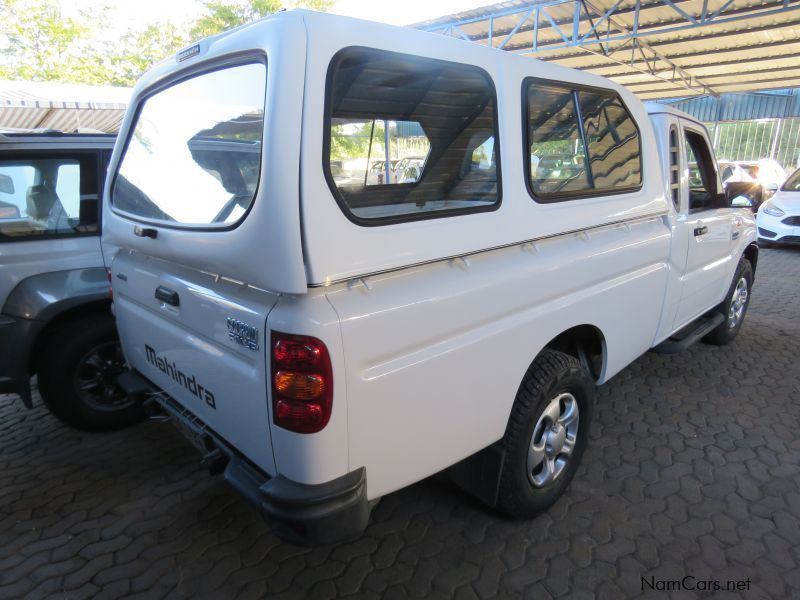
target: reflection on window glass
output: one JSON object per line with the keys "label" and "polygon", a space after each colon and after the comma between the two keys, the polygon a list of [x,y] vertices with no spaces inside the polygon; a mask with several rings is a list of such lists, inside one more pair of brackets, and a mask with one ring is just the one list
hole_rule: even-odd
{"label": "reflection on window glass", "polygon": [[580,91],[579,96],[594,189],[599,190],[612,190],[616,188],[628,188],[638,186],[641,180],[639,136],[633,121],[622,104],[616,96],[594,92]]}
{"label": "reflection on window glass", "polygon": [[584,193],[623,192],[639,186],[641,182],[641,155],[640,138],[633,120],[618,96],[609,91],[580,91],[530,80],[527,87],[528,109],[528,144],[530,151],[530,183],[534,195],[541,199],[575,197]]}
{"label": "reflection on window glass", "polygon": [[419,122],[407,121],[367,119],[333,119],[331,123],[331,173],[338,188],[361,188],[368,186],[407,183],[414,183],[418,179],[430,148],[430,144]]}
{"label": "reflection on window glass", "polygon": [[266,65],[257,63],[228,68],[204,74],[181,82],[151,96],[142,105],[112,189],[112,202],[117,208],[142,218],[191,226],[221,226],[237,222],[248,209],[254,198],[260,173],[266,78]]}
{"label": "reflection on window glass", "polygon": [[788,191],[800,191],[800,170],[798,170],[788,177],[786,181],[782,187],[783,190]]}
{"label": "reflection on window glass", "polygon": [[92,154],[82,159],[70,158],[35,157],[23,160],[0,161],[0,238],[5,240],[67,234],[93,233],[97,231],[97,207],[96,156]]}
{"label": "reflection on window glass", "polygon": [[717,186],[716,181],[716,171],[710,150],[705,139],[701,134],[685,130],[685,137],[686,157],[688,169],[689,205],[689,210],[701,210],[714,208],[717,200],[716,193]]}
{"label": "reflection on window glass", "polygon": [[590,190],[591,186],[586,169],[585,153],[572,92],[568,90],[543,86],[528,86],[529,141],[531,172],[531,186],[536,196],[545,196],[558,193]]}
{"label": "reflection on window glass", "polygon": [[700,168],[698,164],[697,159],[691,145],[687,143],[686,145],[687,153],[687,160],[689,172],[689,188],[704,188],[704,185]]}
{"label": "reflection on window glass", "polygon": [[353,48],[341,52],[330,75],[330,110],[326,124],[329,152],[326,158],[333,190],[343,202],[343,207],[357,218],[368,220],[424,217],[437,212],[489,208],[498,201],[496,134],[494,122],[495,99],[490,80],[482,71],[474,67],[380,51]]}
{"label": "reflection on window glass", "polygon": [[57,177],[56,193],[67,215],[74,218],[79,216],[80,206],[80,171],[78,163],[73,163],[59,165]]}

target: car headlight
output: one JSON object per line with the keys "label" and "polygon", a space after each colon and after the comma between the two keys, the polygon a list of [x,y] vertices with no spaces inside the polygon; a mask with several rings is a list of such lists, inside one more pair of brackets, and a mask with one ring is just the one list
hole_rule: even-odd
{"label": "car headlight", "polygon": [[785,213],[784,211],[768,202],[763,208],[763,212],[766,214],[777,217],[783,216]]}

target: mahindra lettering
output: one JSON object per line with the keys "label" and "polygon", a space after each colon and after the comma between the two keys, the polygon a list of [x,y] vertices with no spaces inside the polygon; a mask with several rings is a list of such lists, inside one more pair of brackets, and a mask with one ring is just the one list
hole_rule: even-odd
{"label": "mahindra lettering", "polygon": [[360,536],[374,500],[444,469],[460,487],[514,518],[529,518],[553,504],[571,482],[587,444],[596,388],[646,351],[678,352],[698,340],[723,345],[734,340],[746,316],[757,261],[754,216],[724,192],[705,128],[687,115],[658,105],[644,105],[625,89],[597,76],[436,35],[305,11],[288,11],[204,41],[155,67],[138,82],[112,157],[104,204],[104,250],[110,261],[117,326],[129,369],[118,382],[151,413],[166,413],[205,450],[205,463],[257,506],[283,538],[312,545]]}

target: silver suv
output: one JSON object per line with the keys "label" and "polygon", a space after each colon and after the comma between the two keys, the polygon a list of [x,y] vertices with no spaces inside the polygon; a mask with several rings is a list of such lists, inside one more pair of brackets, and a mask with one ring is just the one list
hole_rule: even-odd
{"label": "silver suv", "polygon": [[72,426],[87,430],[104,430],[124,426],[139,418],[142,410],[121,392],[114,381],[125,365],[110,308],[110,287],[100,247],[100,196],[115,137],[111,135],[64,134],[51,132],[0,135],[0,340],[0,393],[17,393],[28,407],[32,406],[31,377],[37,374],[40,396],[55,415]]}

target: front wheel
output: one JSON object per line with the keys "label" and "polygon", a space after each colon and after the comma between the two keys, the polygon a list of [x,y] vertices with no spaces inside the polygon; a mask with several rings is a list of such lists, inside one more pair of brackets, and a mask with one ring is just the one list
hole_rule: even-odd
{"label": "front wheel", "polygon": [[113,317],[105,312],[80,318],[61,325],[49,336],[40,358],[38,373],[39,388],[42,399],[54,415],[67,424],[78,429],[90,431],[104,431],[116,429],[132,424],[144,416],[141,406],[128,398],[117,385],[116,378],[125,370],[125,362],[119,342]]}
{"label": "front wheel", "polygon": [[577,359],[561,352],[545,349],[534,361],[525,376],[517,394],[502,443],[507,453],[500,483],[499,508],[511,517],[528,518],[545,510],[561,496],[575,473],[587,443],[592,411],[592,401],[595,383]]}
{"label": "front wheel", "polygon": [[731,286],[725,299],[715,310],[723,314],[725,320],[703,339],[704,342],[719,345],[725,345],[731,342],[737,335],[743,323],[749,304],[753,281],[753,273],[751,263],[746,259],[742,259],[737,267]]}

